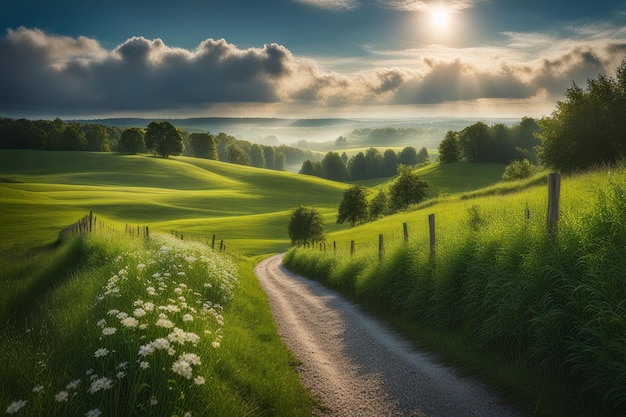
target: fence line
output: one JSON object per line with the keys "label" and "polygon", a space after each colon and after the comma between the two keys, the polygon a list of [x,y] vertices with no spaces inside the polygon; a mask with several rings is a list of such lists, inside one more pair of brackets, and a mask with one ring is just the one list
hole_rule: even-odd
{"label": "fence line", "polygon": [[[117,233],[117,230],[112,226],[108,225],[101,220],[99,221],[91,210],[89,213],[78,220],[62,229],[59,233],[59,240],[68,239],[92,233]],[[124,234],[140,238],[150,238],[150,233],[149,226],[136,226],[127,223],[125,225]],[[183,240],[185,239],[198,242],[205,243],[209,246],[209,240],[197,237],[199,236],[186,236],[181,233],[172,230],[171,234]],[[219,243],[219,252],[226,252],[226,245],[223,239]],[[210,246],[214,251],[216,246],[216,235],[213,235]]]}
{"label": "fence line", "polygon": [[[548,199],[547,222],[547,231],[555,240],[557,236],[560,210],[560,173],[550,173],[548,176]],[[436,239],[435,214],[428,214],[430,253],[433,257],[436,253],[437,240]],[[383,234],[379,234],[378,243],[378,258],[382,262],[385,252],[384,239]],[[403,225],[403,239],[405,243],[409,241],[409,234],[406,221]],[[355,254],[356,249],[354,240],[350,240],[350,257]],[[524,212],[525,220],[530,220],[530,210],[527,205]],[[337,252],[337,242],[333,240],[333,252]],[[326,251],[325,243],[324,242],[323,250]],[[322,243],[320,243],[320,251],[322,248]],[[309,244],[304,246],[308,248]]]}

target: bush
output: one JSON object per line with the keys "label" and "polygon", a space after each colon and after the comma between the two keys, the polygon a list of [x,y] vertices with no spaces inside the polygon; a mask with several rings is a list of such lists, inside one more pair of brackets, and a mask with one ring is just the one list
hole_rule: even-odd
{"label": "bush", "polygon": [[527,159],[520,161],[514,161],[507,166],[503,174],[502,179],[506,181],[512,181],[527,178],[533,175],[535,171],[535,166]]}

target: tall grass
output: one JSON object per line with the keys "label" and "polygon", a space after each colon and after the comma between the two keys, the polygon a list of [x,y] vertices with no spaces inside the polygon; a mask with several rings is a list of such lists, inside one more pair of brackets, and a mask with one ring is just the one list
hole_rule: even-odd
{"label": "tall grass", "polygon": [[[453,332],[468,344],[505,359],[512,364],[522,364],[547,378],[560,381],[566,392],[561,399],[546,397],[547,393],[535,392],[535,400],[545,403],[560,403],[562,415],[622,415],[626,410],[626,258],[626,171],[622,166],[613,173],[608,181],[600,179],[606,172],[564,179],[563,210],[557,238],[553,239],[545,229],[545,199],[536,190],[499,197],[466,198],[440,210],[437,220],[438,244],[436,254],[431,256],[426,238],[418,236],[388,252],[380,263],[376,252],[352,257],[329,252],[292,249],[285,258],[285,263],[292,269],[346,291],[367,306],[413,323],[431,332]],[[525,206],[534,214],[528,220],[523,214]],[[588,199],[584,190],[594,189]],[[374,226],[368,226],[367,231],[374,232]]]}
{"label": "tall grass", "polygon": [[[72,242],[65,258],[75,259],[79,267],[56,271],[66,276],[41,291],[29,291],[34,301],[18,320],[13,316],[2,329],[0,340],[0,373],[3,377],[0,386],[0,404],[4,404],[7,413],[31,416],[153,415],[157,416],[226,415],[307,415],[311,402],[297,382],[297,377],[289,365],[293,361],[280,342],[273,327],[267,327],[267,304],[251,305],[248,299],[237,301],[236,293],[243,287],[248,298],[262,293],[250,278],[251,272],[247,271],[242,282],[236,265],[232,260],[213,253],[204,245],[176,240],[167,236],[155,235],[149,240],[129,239],[122,235],[95,235]],[[248,331],[239,311],[231,311],[234,306],[250,315],[257,314],[261,322],[258,326],[269,340],[264,344],[250,346],[260,330]],[[270,364],[257,363],[260,351],[267,355]],[[271,384],[256,384],[268,375],[273,378]],[[251,354],[256,362],[249,363]]]}

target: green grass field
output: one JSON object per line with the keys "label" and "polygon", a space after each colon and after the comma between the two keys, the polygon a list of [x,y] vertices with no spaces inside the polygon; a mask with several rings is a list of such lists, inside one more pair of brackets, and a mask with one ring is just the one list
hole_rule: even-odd
{"label": "green grass field", "polygon": [[[623,321],[608,323],[608,330],[593,327],[608,317],[618,317],[624,306],[618,303],[603,319],[605,310],[588,308],[607,287],[597,280],[606,265],[619,276],[621,243],[606,246],[606,232],[621,236],[607,216],[624,217],[619,193],[625,173],[623,168],[564,178],[561,194],[563,238],[546,253],[527,248],[544,230],[547,200],[545,172],[522,182],[500,183],[504,165],[433,164],[419,169],[419,176],[429,184],[429,199],[413,209],[353,228],[335,224],[337,208],[347,185],[312,177],[184,157],[164,159],[150,156],[76,152],[0,151],[0,272],[0,318],[6,323],[2,361],[12,364],[1,372],[18,378],[26,365],[15,360],[21,351],[27,363],[42,346],[26,330],[36,322],[53,329],[68,320],[75,329],[83,327],[89,310],[85,305],[77,316],[64,316],[69,298],[94,295],[107,278],[88,265],[95,259],[111,258],[88,246],[56,242],[60,230],[92,210],[99,221],[122,232],[127,224],[149,226],[152,234],[176,231],[189,240],[225,239],[228,252],[236,257],[242,284],[225,315],[228,319],[224,331],[224,359],[212,369],[225,403],[245,402],[242,413],[279,415],[297,403],[310,404],[311,399],[296,388],[283,400],[279,391],[263,382],[268,372],[288,386],[294,382],[293,361],[276,334],[267,303],[251,269],[261,256],[289,249],[287,226],[291,210],[301,204],[317,207],[323,214],[329,234],[326,253],[298,251],[289,254],[306,274],[323,280],[362,301],[408,334],[474,371],[505,375],[504,380],[518,380],[513,397],[537,402],[538,415],[563,415],[563,404],[551,406],[549,396],[559,396],[560,383],[538,383],[532,368],[522,366],[528,360],[521,354],[498,354],[498,346],[520,345],[531,336],[509,329],[524,325],[514,314],[515,298],[526,300],[517,270],[536,276],[532,267],[550,271],[549,294],[534,293],[544,304],[533,304],[534,332],[559,332],[559,321],[548,322],[561,314],[574,317],[563,324],[583,337],[603,340],[605,357],[594,360],[593,343],[570,347],[565,344],[535,346],[535,355],[552,365],[569,362],[550,376],[576,368],[576,377],[587,384],[584,396],[606,388],[606,375],[592,369],[609,369],[623,339],[607,340]],[[436,214],[438,260],[433,264],[428,255],[428,214]],[[610,407],[623,405],[624,394],[618,384],[600,402]],[[251,344],[276,356],[276,368],[260,366],[261,351],[247,348]],[[580,291],[580,304],[551,304],[568,299],[567,288]],[[351,239],[357,244],[355,256],[333,257],[332,242],[336,242],[339,253],[348,254]],[[577,309],[596,316],[597,321],[576,323]],[[385,261],[378,263],[378,234],[384,235]],[[366,183],[372,190],[389,185],[390,178]],[[615,297],[623,299],[623,286],[611,278]],[[456,306],[457,295],[467,296],[474,304]],[[55,351],[64,349],[63,341],[53,339],[48,347]],[[408,224],[410,245],[403,244],[403,222]],[[17,400],[3,384],[2,401]],[[27,392],[36,375],[30,374],[20,387]],[[90,287],[81,287],[80,281],[98,276]],[[581,259],[567,251],[573,248],[587,253]],[[462,307],[466,323],[459,327],[458,311]],[[123,244],[105,250],[125,253]],[[598,238],[584,235],[595,227]],[[492,308],[484,300],[476,304],[475,299],[496,301]],[[471,339],[474,332],[487,339]],[[502,287],[503,291],[480,292]],[[589,211],[599,207],[598,216]],[[505,360],[488,360],[503,355]],[[417,325],[425,318],[428,325]]]}

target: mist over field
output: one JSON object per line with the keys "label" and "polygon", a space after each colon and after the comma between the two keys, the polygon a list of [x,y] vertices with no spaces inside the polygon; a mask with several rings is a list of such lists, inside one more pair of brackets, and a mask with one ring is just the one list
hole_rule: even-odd
{"label": "mist over field", "polygon": [[[508,118],[482,118],[478,119],[437,117],[421,118],[383,118],[349,119],[342,118],[326,119],[241,118],[204,117],[206,118],[195,118],[166,119],[177,127],[192,132],[226,133],[239,139],[270,146],[286,145],[322,151],[363,147],[382,147],[405,146],[436,148],[448,130],[458,131],[480,120],[490,125],[500,123],[510,126],[519,123],[520,119]],[[145,127],[154,119],[142,118],[110,118],[112,119],[80,120],[82,122],[90,122],[119,127]],[[389,129],[401,130],[405,134],[395,134],[391,132],[383,136],[367,137],[372,129]],[[346,142],[341,144],[335,143],[340,136],[346,138]]]}

